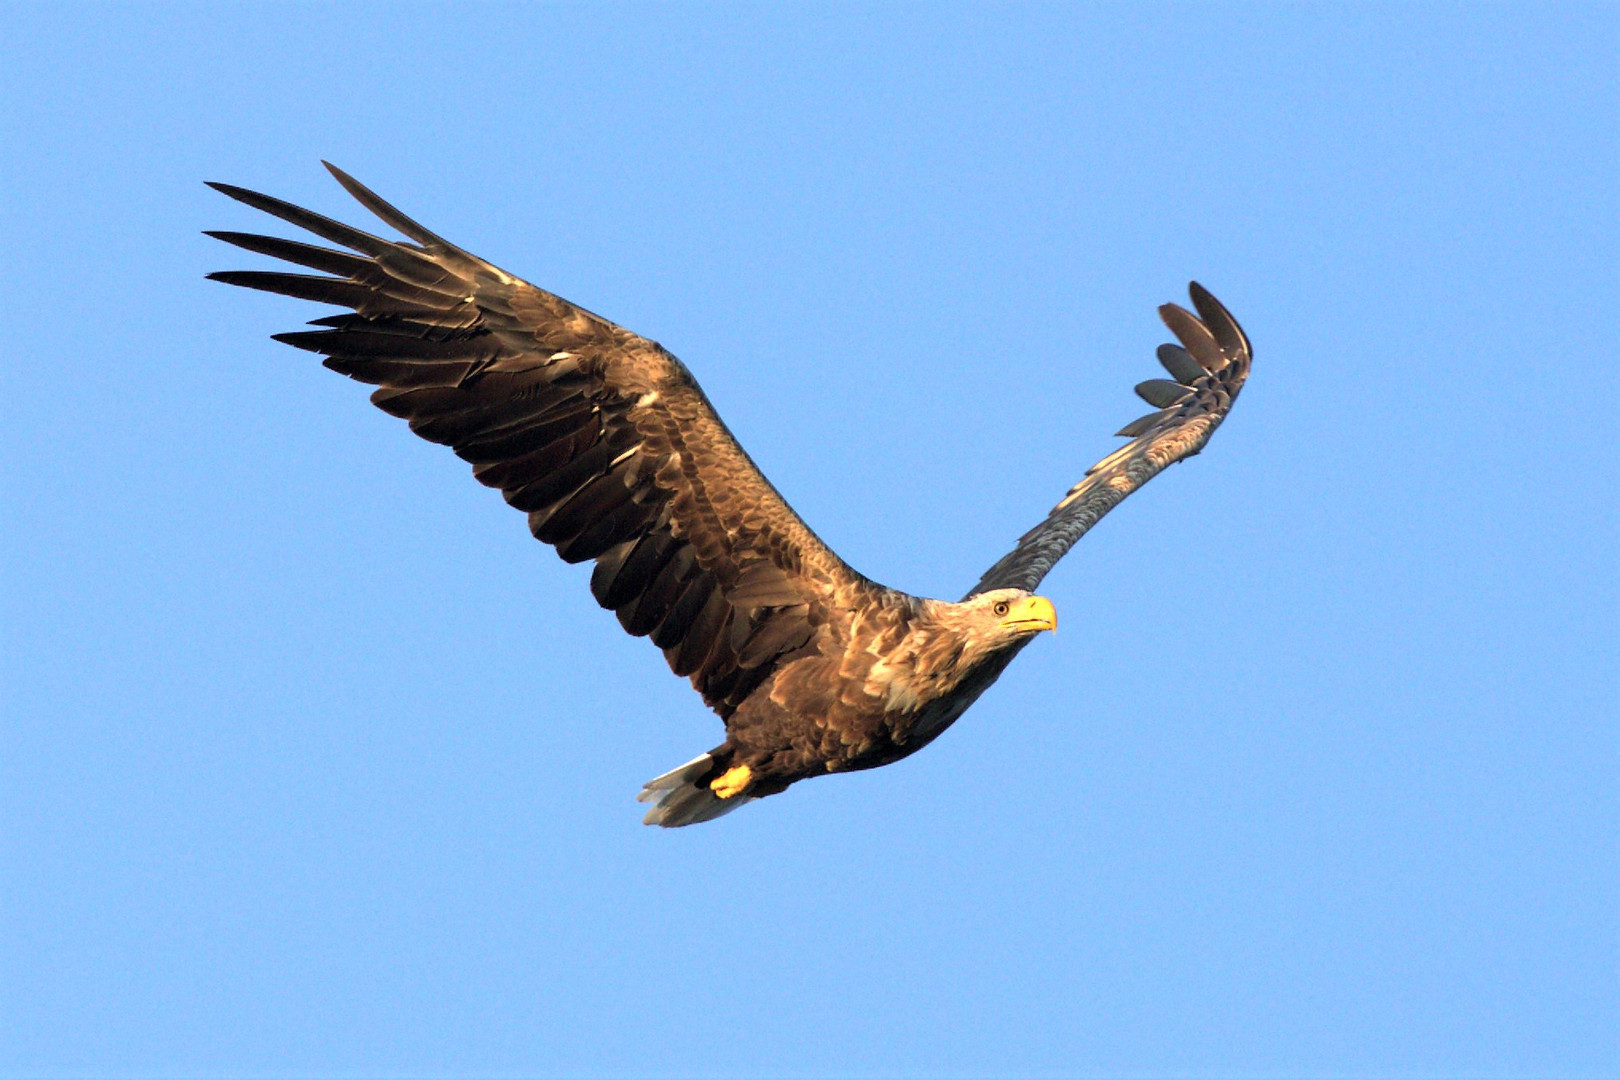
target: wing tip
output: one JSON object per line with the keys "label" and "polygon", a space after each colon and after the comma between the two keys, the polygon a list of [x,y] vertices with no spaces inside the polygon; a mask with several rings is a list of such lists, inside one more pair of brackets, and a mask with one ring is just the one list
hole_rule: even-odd
{"label": "wing tip", "polygon": [[375,197],[373,193],[344,170],[325,158],[319,159],[321,164],[337,182],[352,194],[356,194],[357,189]]}
{"label": "wing tip", "polygon": [[1160,317],[1181,343],[1187,353],[1208,373],[1223,375],[1230,370],[1246,371],[1252,352],[1247,336],[1225,306],[1197,281],[1193,279],[1188,285],[1189,295],[1196,313],[1174,303],[1162,304],[1158,310]]}
{"label": "wing tip", "polygon": [[1252,347],[1245,332],[1226,306],[1195,279],[1188,283],[1189,296],[1200,319],[1232,362],[1238,362],[1252,358]]}
{"label": "wing tip", "polygon": [[451,252],[468,259],[475,258],[423,226],[391,204],[339,167],[322,158],[321,163],[345,190],[352,197],[379,219],[419,244],[442,251]]}
{"label": "wing tip", "polygon": [[215,181],[203,181],[205,186],[230,198],[253,206],[256,200],[264,198],[261,194],[237,185]]}

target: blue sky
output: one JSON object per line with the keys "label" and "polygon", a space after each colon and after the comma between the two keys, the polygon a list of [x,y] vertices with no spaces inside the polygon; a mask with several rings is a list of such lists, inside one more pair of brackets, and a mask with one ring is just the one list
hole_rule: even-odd
{"label": "blue sky", "polygon": [[[1615,585],[1618,22],[1614,6],[10,6],[3,21],[6,422],[2,426],[0,1076],[1601,1077],[1619,1070]],[[671,832],[638,825],[638,785],[719,741],[719,724],[646,643],[628,637],[463,463],[366,405],[364,390],[267,338],[323,310],[203,281],[206,271],[259,265],[199,233],[274,224],[202,187],[223,179],[374,228],[319,167],[325,156],[464,247],[662,342],[689,364],[740,439],[801,514],[859,570],[911,592],[956,597],[1115,442],[1164,334],[1153,312],[1197,277],[1230,306],[1256,343],[1250,387],[1205,454],[1157,479],[1091,533],[1045,583],[1063,618],[944,739],[895,767],[803,785],[711,825]]]}

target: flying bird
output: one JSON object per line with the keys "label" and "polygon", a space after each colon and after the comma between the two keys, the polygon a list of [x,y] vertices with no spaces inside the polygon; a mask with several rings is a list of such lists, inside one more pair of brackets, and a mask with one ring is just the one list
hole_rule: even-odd
{"label": "flying bird", "polygon": [[1188,287],[1196,314],[1169,303],[1159,313],[1181,344],[1160,346],[1157,357],[1172,378],[1143,381],[1135,391],[1155,409],[1119,431],[1131,440],[1101,460],[957,602],[918,597],[875,583],[851,568],[798,517],[730,433],[685,365],[659,345],[500,269],[428,231],[334,166],[326,165],[348,194],[410,242],[383,239],[269,196],[218,182],[209,186],[343,249],[239,232],[208,232],[229,244],[318,272],[234,271],[209,274],[213,280],[350,309],[274,339],[324,356],[325,367],[377,387],[370,400],[427,440],[447,445],[527,518],[531,533],[572,564],[594,559],[591,592],[631,635],[648,637],[725,723],[723,743],[644,785],[645,823],[672,827],[707,821],[812,776],[884,766],[923,748],[955,721],[1038,633],[1057,626],[1054,605],[1033,591],[1056,562],[1109,510],[1167,466],[1199,452],[1226,415],[1250,372],[1250,343],[1228,311],[1196,282]]}

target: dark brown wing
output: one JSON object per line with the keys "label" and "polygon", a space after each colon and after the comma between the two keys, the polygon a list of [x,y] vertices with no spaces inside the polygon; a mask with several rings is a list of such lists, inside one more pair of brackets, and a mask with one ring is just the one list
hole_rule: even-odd
{"label": "dark brown wing", "polygon": [[660,346],[510,275],[423,229],[335,167],[327,166],[350,195],[416,243],[390,242],[270,197],[219,183],[211,187],[350,250],[341,251],[263,236],[213,231],[217,239],[322,273],[222,272],[214,280],[354,309],[310,323],[318,330],[275,335],[279,341],[326,356],[325,366],[377,387],[371,400],[425,438],[446,445],[474,466],[474,475],[527,514],[532,533],[570,562],[596,559],[591,590],[631,634],[648,636],[724,717],[787,655],[807,647],[820,626],[838,632],[845,599],[868,586],[808,529],[737,444],[685,367]]}
{"label": "dark brown wing", "polygon": [[1122,500],[1170,464],[1199,453],[1229,411],[1250,372],[1251,350],[1247,337],[1228,311],[1195,281],[1188,287],[1198,317],[1173,303],[1160,307],[1160,315],[1183,345],[1162,345],[1157,356],[1174,380],[1153,379],[1137,385],[1136,392],[1158,410],[1131,423],[1118,433],[1133,440],[1090,468],[1045,520],[1023,536],[1016,547],[989,569],[968,596],[999,588],[1033,589],[1081,536]]}

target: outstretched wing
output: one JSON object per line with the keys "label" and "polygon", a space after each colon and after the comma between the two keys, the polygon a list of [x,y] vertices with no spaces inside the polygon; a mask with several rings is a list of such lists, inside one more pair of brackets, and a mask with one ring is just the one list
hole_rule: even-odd
{"label": "outstretched wing", "polygon": [[1160,346],[1157,356],[1174,380],[1155,379],[1138,384],[1136,393],[1158,409],[1126,426],[1118,434],[1133,439],[1092,467],[1042,522],[1023,536],[1016,547],[988,570],[968,596],[995,589],[1013,587],[1032,590],[1082,535],[1122,500],[1170,464],[1199,453],[1229,411],[1250,372],[1251,350],[1247,337],[1225,307],[1195,281],[1188,287],[1197,316],[1174,304],[1163,305],[1158,313],[1182,344]]}
{"label": "outstretched wing", "polygon": [[415,243],[387,241],[268,196],[219,183],[216,190],[349,250],[233,232],[208,233],[228,243],[322,273],[222,272],[214,280],[353,309],[309,324],[320,329],[275,335],[277,340],[324,355],[326,367],[378,387],[371,400],[428,440],[449,446],[474,467],[474,475],[527,515],[532,533],[570,562],[596,559],[591,590],[631,634],[648,636],[724,717],[787,655],[802,649],[839,614],[838,594],[867,585],[810,531],[737,444],[683,364],[656,344],[514,277],[427,231],[335,167],[326,166],[361,204]]}

